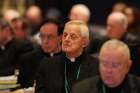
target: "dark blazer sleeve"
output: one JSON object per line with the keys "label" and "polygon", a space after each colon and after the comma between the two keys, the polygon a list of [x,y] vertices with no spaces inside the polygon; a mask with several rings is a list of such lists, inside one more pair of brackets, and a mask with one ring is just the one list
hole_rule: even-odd
{"label": "dark blazer sleeve", "polygon": [[46,86],[45,81],[46,77],[45,73],[46,69],[45,70],[46,66],[45,68],[46,65],[45,62],[46,58],[45,57],[42,61],[38,70],[36,80],[35,93],[48,93],[46,91],[45,84]]}
{"label": "dark blazer sleeve", "polygon": [[130,85],[130,93],[140,93],[140,78],[136,76],[129,74],[128,77],[129,82],[128,85]]}
{"label": "dark blazer sleeve", "polygon": [[72,93],[88,93],[89,85],[87,82],[90,82],[87,80],[83,82],[82,81],[78,83],[74,86],[72,88]]}
{"label": "dark blazer sleeve", "polygon": [[93,76],[95,77],[88,78],[84,80],[83,80],[72,87],[72,93],[98,93],[97,83],[98,81],[98,76]]}
{"label": "dark blazer sleeve", "polygon": [[25,54],[20,57],[19,60],[20,65],[19,68],[20,73],[18,77],[18,83],[22,84],[21,85],[21,88],[27,88],[33,86],[34,82],[34,81],[38,67],[40,63],[40,57],[39,59],[37,55],[36,57],[36,54],[40,54],[41,55],[40,53],[35,51],[31,51],[31,52]]}
{"label": "dark blazer sleeve", "polygon": [[81,81],[72,87],[72,92],[70,93],[99,93],[98,88],[99,76],[97,75],[93,77],[91,77]]}
{"label": "dark blazer sleeve", "polygon": [[57,57],[48,58],[44,59],[41,63],[38,73],[36,80],[36,86],[35,93],[65,93],[61,91],[63,91],[64,80],[63,77],[63,63],[59,56],[58,57],[56,56]]}

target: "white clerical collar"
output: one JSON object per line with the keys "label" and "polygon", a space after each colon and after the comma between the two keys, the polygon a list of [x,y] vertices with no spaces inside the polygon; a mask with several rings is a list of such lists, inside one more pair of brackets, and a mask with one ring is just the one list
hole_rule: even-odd
{"label": "white clerical collar", "polygon": [[69,58],[71,62],[75,62],[75,58]]}
{"label": "white clerical collar", "polygon": [[71,62],[75,62],[76,58],[69,58],[66,54],[66,56]]}
{"label": "white clerical collar", "polygon": [[71,62],[75,62],[75,58],[70,58],[67,56],[66,56]]}
{"label": "white clerical collar", "polygon": [[67,57],[71,62],[75,62],[76,59],[75,58],[71,58]]}
{"label": "white clerical collar", "polygon": [[53,57],[54,55],[54,53],[50,53],[50,56]]}
{"label": "white clerical collar", "polygon": [[3,46],[0,46],[1,50],[5,50],[6,49],[5,46],[1,45]]}

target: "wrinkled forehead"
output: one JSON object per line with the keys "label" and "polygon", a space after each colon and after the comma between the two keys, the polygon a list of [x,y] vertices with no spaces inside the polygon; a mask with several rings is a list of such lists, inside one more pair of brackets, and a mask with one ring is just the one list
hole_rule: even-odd
{"label": "wrinkled forehead", "polygon": [[64,28],[64,32],[79,32],[80,34],[80,26],[76,24],[67,24]]}
{"label": "wrinkled forehead", "polygon": [[[111,49],[113,50],[109,50],[105,48],[101,50],[103,51],[100,52],[100,54],[99,58],[101,62],[105,62],[104,61],[109,63],[110,61],[110,63],[115,62],[115,63],[118,62],[122,62],[122,64],[126,61],[128,57],[126,55],[122,49],[120,48],[119,48],[115,50]],[[123,61],[124,61],[124,62],[123,63]]]}
{"label": "wrinkled forehead", "polygon": [[108,16],[107,23],[110,24],[115,24],[113,25],[121,24],[121,22],[119,18],[109,17]]}
{"label": "wrinkled forehead", "polygon": [[107,23],[111,23],[112,22],[117,25],[118,24],[121,26],[127,25],[127,21],[126,17],[120,14],[113,14],[109,16],[107,20]]}
{"label": "wrinkled forehead", "polygon": [[50,31],[51,33],[52,30],[56,30],[57,31],[58,30],[58,26],[55,24],[51,23],[47,23],[45,24],[41,27],[40,31]]}

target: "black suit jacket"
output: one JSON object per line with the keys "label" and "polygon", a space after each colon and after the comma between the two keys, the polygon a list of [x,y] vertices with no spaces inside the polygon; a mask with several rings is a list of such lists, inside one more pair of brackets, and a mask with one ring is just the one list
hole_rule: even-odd
{"label": "black suit jacket", "polygon": [[5,76],[14,74],[14,70],[19,67],[19,65],[18,61],[21,55],[23,55],[25,53],[33,50],[33,45],[30,43],[23,41],[18,41],[14,39],[10,41],[5,45],[4,44],[5,49],[0,49],[0,76]]}
{"label": "black suit jacket", "polygon": [[[33,51],[27,53],[21,56],[19,60],[20,64],[20,65],[19,69],[20,73],[18,77],[18,82],[21,86],[21,88],[27,88],[33,86],[34,82],[34,81],[36,78],[36,74],[40,65],[40,64],[45,56],[46,57],[48,58],[51,57],[49,53],[45,53],[39,45],[39,47],[35,47],[37,48]],[[54,56],[61,54],[61,50],[60,52],[54,54]]]}
{"label": "black suit jacket", "polygon": [[[90,78],[89,78],[82,81],[78,83],[74,86],[73,85],[72,92],[73,93],[103,93],[101,86],[103,84],[99,76],[94,77]],[[123,93],[140,93],[140,78],[138,77],[136,77],[132,75],[128,75],[125,80],[126,81],[122,83],[124,84],[120,86],[122,87],[118,88],[122,90],[119,91],[123,90]],[[115,92],[110,92],[113,93],[120,93],[122,92],[117,92],[120,90],[115,90]],[[113,91],[112,88],[111,91]],[[114,87],[113,89],[115,89]]]}
{"label": "black suit jacket", "polygon": [[[42,62],[38,73],[36,84],[36,88],[35,93],[65,93],[64,90],[64,74],[65,68],[64,70],[65,63],[66,61],[66,63],[70,61],[63,53],[62,55],[56,56],[47,60],[44,59],[44,62]],[[79,79],[78,80],[74,80],[73,85],[77,83],[77,82],[89,77],[93,76],[98,74],[98,64],[97,62],[98,60],[92,57],[85,54],[82,55],[76,59],[76,62],[80,62],[81,66],[81,70],[79,75]],[[69,74],[70,74],[75,72],[69,72]]]}

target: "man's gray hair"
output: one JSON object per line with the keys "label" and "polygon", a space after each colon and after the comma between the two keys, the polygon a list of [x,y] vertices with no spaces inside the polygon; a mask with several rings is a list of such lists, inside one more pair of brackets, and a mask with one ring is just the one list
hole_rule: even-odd
{"label": "man's gray hair", "polygon": [[72,20],[74,21],[70,21],[65,24],[65,27],[69,25],[77,25],[75,26],[79,27],[81,35],[84,37],[86,37],[89,41],[89,30],[87,24],[82,21],[78,20]]}
{"label": "man's gray hair", "polygon": [[123,25],[126,30],[128,26],[128,20],[126,16],[127,15],[122,14],[124,13],[118,12],[113,12],[109,15],[108,19],[110,17],[112,17],[117,20]]}
{"label": "man's gray hair", "polygon": [[90,17],[90,11],[88,7],[86,5],[82,4],[77,4],[73,6],[71,10],[76,9],[79,11],[81,11],[82,14],[88,17]]}
{"label": "man's gray hair", "polygon": [[114,50],[115,51],[119,48],[123,49],[124,52],[127,57],[130,58],[130,52],[129,48],[125,43],[121,41],[116,39],[111,39],[113,40],[110,40],[104,43],[101,48],[99,56],[100,55],[101,57],[102,51],[102,50],[107,49],[109,50],[107,51]]}

